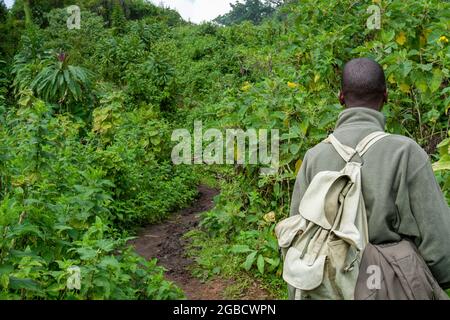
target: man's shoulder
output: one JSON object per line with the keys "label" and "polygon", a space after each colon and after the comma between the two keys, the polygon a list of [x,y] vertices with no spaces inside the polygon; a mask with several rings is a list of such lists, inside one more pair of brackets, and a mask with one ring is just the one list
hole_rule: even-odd
{"label": "man's shoulder", "polygon": [[322,141],[317,144],[306,151],[305,158],[314,158],[314,157],[330,150],[330,147],[332,147],[330,143],[323,141]]}
{"label": "man's shoulder", "polygon": [[383,139],[385,139],[390,142],[393,143],[395,143],[399,145],[407,146],[417,148],[421,148],[417,143],[416,141],[406,136],[401,135],[397,134],[390,134]]}
{"label": "man's shoulder", "polygon": [[[381,149],[389,154],[394,152],[397,154],[403,154],[406,156],[416,156],[426,160],[428,159],[428,155],[418,143],[414,140],[408,137],[402,135],[394,134],[390,134],[382,139],[378,145],[374,145],[374,148]],[[320,156],[327,155],[333,148],[330,143],[325,141],[321,141],[306,152],[305,157],[311,159]]]}
{"label": "man's shoulder", "polygon": [[415,140],[405,136],[396,134],[391,134],[384,138],[384,143],[380,144],[380,148],[384,148],[386,151],[399,152],[404,153],[410,156],[417,156],[423,158],[424,160],[428,160],[428,156],[424,149],[418,144]]}

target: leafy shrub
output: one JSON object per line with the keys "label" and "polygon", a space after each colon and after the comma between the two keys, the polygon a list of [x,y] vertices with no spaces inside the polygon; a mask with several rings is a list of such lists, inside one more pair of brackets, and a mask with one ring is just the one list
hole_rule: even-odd
{"label": "leafy shrub", "polygon": [[[155,261],[147,262],[126,247],[127,238],[120,236],[120,222],[127,226],[131,223],[161,219],[168,211],[188,202],[195,193],[185,192],[183,188],[193,189],[191,184],[185,185],[183,179],[194,179],[185,175],[169,177],[166,186],[157,179],[145,181],[150,173],[165,172],[171,169],[158,166],[155,160],[148,173],[141,178],[137,171],[144,166],[141,162],[135,162],[139,155],[128,163],[135,166],[123,168],[124,176],[117,171],[115,176],[109,176],[111,168],[102,156],[103,152],[95,147],[95,138],[82,144],[79,140],[79,132],[83,124],[74,120],[68,115],[54,116],[48,105],[38,100],[33,100],[30,106],[7,114],[7,125],[1,135],[1,149],[8,152],[2,156],[5,163],[1,166],[1,173],[0,230],[3,237],[0,244],[2,298],[101,299],[169,299],[182,297],[180,291],[164,280],[162,270]],[[81,269],[81,289],[73,291],[67,289],[66,282],[70,275],[69,268],[75,266]],[[123,151],[127,145],[118,146],[123,140],[117,139],[108,148]],[[126,193],[120,192],[119,187],[132,187]],[[142,196],[136,195],[138,184]],[[146,206],[135,204],[142,200]],[[132,149],[127,156],[133,156]],[[180,192],[175,194],[172,188]],[[145,200],[140,199],[145,194]]]}

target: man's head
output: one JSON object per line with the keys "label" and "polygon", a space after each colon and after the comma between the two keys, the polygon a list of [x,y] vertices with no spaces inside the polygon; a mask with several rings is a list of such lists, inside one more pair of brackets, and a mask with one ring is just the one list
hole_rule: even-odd
{"label": "man's head", "polygon": [[355,107],[365,107],[380,110],[385,102],[387,102],[387,94],[385,76],[382,68],[378,63],[371,59],[365,58],[357,58],[346,63],[343,70],[342,79],[342,86],[339,98],[340,102],[348,108]]}

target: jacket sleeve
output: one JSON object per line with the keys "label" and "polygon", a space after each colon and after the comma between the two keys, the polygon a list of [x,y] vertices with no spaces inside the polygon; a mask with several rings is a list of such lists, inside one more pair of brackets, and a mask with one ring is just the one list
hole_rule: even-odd
{"label": "jacket sleeve", "polygon": [[450,288],[450,209],[436,180],[429,161],[428,160],[416,171],[408,178],[408,194],[410,211],[416,222],[420,236],[415,239],[416,244],[420,252],[436,279],[443,288]]}
{"label": "jacket sleeve", "polygon": [[300,202],[303,197],[306,190],[309,185],[309,181],[307,171],[308,153],[306,153],[299,171],[297,175],[291,200],[290,211],[290,216],[292,216],[299,213],[298,210]]}

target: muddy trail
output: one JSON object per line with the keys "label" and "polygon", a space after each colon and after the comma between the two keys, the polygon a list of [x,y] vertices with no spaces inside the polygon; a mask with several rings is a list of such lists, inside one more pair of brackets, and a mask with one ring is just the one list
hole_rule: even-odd
{"label": "muddy trail", "polygon": [[[192,275],[188,268],[195,262],[186,256],[185,249],[188,240],[183,238],[184,234],[198,226],[200,215],[202,212],[210,210],[213,206],[213,199],[220,191],[203,185],[198,187],[199,194],[197,199],[190,207],[173,214],[169,219],[162,223],[145,227],[140,231],[137,238],[130,242],[136,248],[136,252],[147,259],[158,258],[158,264],[168,269],[165,274],[167,279],[173,282],[183,290],[187,298],[193,300],[218,300],[230,298],[224,295],[224,293],[227,287],[233,285],[234,281],[217,278],[204,282]],[[268,293],[256,283],[255,283],[239,295],[239,299],[259,299],[257,300],[269,299]]]}

